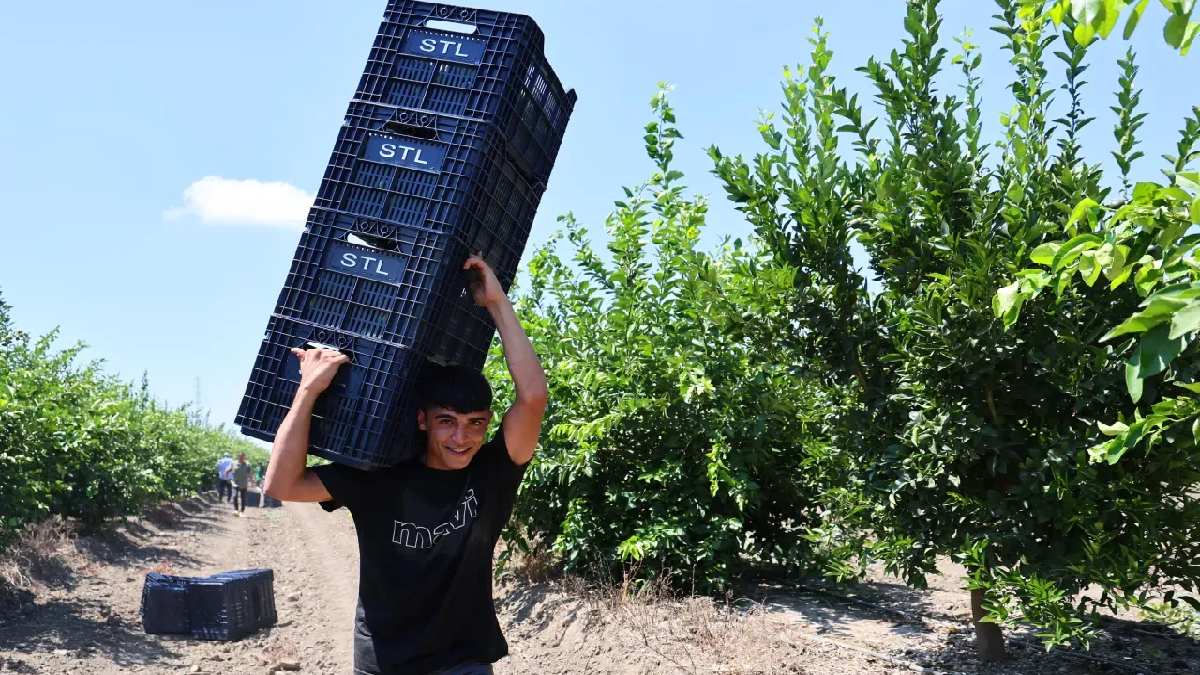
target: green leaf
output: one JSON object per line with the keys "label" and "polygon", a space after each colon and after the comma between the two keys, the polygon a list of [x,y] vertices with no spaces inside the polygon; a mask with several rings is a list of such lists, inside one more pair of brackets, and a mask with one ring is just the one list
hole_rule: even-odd
{"label": "green leaf", "polygon": [[1146,307],[1131,316],[1100,339],[1102,343],[1113,338],[1128,334],[1145,332],[1161,324],[1167,323],[1175,312],[1188,305],[1187,299],[1160,292],[1152,296],[1142,303]]}
{"label": "green leaf", "polygon": [[1066,224],[1069,227],[1083,218],[1087,216],[1092,209],[1099,207],[1099,204],[1094,200],[1090,198],[1085,198],[1076,204]]}
{"label": "green leaf", "polygon": [[1116,245],[1112,249],[1110,262],[1104,267],[1104,274],[1113,284],[1109,288],[1115,288],[1120,285],[1119,279],[1122,281],[1129,276],[1129,268],[1125,265],[1129,249],[1126,245]]}
{"label": "green leaf", "polygon": [[1175,184],[1187,191],[1194,193],[1200,193],[1200,172],[1180,172],[1175,174]]}
{"label": "green leaf", "polygon": [[1200,382],[1194,383],[1190,383],[1174,382],[1175,386],[1185,389],[1191,392],[1200,394]]}
{"label": "green leaf", "polygon": [[1107,425],[1101,422],[1098,422],[1098,427],[1103,434],[1110,437],[1117,436],[1127,431],[1130,427],[1122,422],[1116,422],[1111,425]]}
{"label": "green leaf", "polygon": [[1030,253],[1030,258],[1033,262],[1047,266],[1051,265],[1058,251],[1062,245],[1060,242],[1048,242],[1038,246]]}
{"label": "green leaf", "polygon": [[1122,9],[1124,8],[1125,0],[1104,0],[1104,9],[1103,14],[1096,28],[1102,38],[1107,38],[1115,27],[1118,21]]}
{"label": "green leaf", "polygon": [[1177,311],[1171,319],[1169,338],[1177,338],[1200,329],[1200,301],[1195,301]]}
{"label": "green leaf", "polygon": [[1141,0],[1133,8],[1124,28],[1123,39],[1128,40],[1136,28],[1147,5],[1150,0]]}
{"label": "green leaf", "polygon": [[1186,15],[1178,14],[1173,14],[1166,22],[1163,29],[1163,38],[1171,47],[1180,48],[1183,42],[1185,32],[1187,28],[1188,18]]}
{"label": "green leaf", "polygon": [[1125,377],[1127,390],[1133,403],[1137,403],[1141,399],[1143,392],[1143,384],[1138,365],[1140,358],[1140,346],[1134,353],[1130,360],[1125,365]]}
{"label": "green leaf", "polygon": [[1057,252],[1052,262],[1052,269],[1056,272],[1061,271],[1064,266],[1069,264],[1073,261],[1086,249],[1099,247],[1104,242],[1099,236],[1092,234],[1080,234],[1067,241]]}
{"label": "green leaf", "polygon": [[1016,314],[1013,309],[1018,309],[1022,299],[1019,292],[1019,281],[1015,281],[1011,284],[998,289],[993,299],[993,309],[995,316],[1002,319],[1006,328],[1016,321]]}
{"label": "green leaf", "polygon": [[1148,295],[1162,278],[1162,271],[1152,266],[1147,265],[1140,268],[1134,277],[1134,281],[1135,287],[1140,295]]}
{"label": "green leaf", "polygon": [[1096,31],[1091,24],[1081,22],[1076,24],[1073,30],[1073,37],[1080,45],[1088,45],[1094,39]]}
{"label": "green leaf", "polygon": [[1191,44],[1200,32],[1200,22],[1189,22],[1185,30],[1180,46],[1180,54],[1186,56],[1190,49]]}
{"label": "green leaf", "polygon": [[1141,339],[1139,346],[1139,374],[1142,379],[1162,372],[1183,350],[1183,340],[1179,338],[1169,338],[1169,326],[1164,324],[1156,327],[1145,334]]}
{"label": "green leaf", "polygon": [[1143,181],[1135,184],[1133,192],[1133,197],[1134,201],[1144,201],[1153,200],[1155,196],[1162,186],[1156,183],[1147,181]]}
{"label": "green leaf", "polygon": [[1104,10],[1104,4],[1103,0],[1071,0],[1071,13],[1073,18],[1080,23],[1093,24],[1101,17]]}
{"label": "green leaf", "polygon": [[1087,251],[1079,258],[1079,272],[1082,279],[1088,287],[1094,286],[1102,271],[1102,267],[1097,262],[1091,251]]}

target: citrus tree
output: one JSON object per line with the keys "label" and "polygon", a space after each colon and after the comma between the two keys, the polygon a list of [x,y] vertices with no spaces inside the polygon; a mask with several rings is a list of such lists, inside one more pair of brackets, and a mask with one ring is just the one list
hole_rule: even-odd
{"label": "citrus tree", "polygon": [[1195,459],[1195,447],[1200,440],[1200,383],[1196,383],[1200,316],[1200,172],[1184,170],[1200,155],[1200,108],[1195,108],[1180,134],[1176,155],[1167,157],[1166,182],[1142,181],[1133,186],[1132,193],[1105,205],[1087,197],[1080,201],[1062,226],[1062,240],[1045,242],[1030,253],[1030,261],[1038,266],[1021,270],[1014,281],[997,292],[994,302],[996,312],[1009,327],[1019,320],[1023,304],[1052,290],[1056,304],[1070,303],[1073,297],[1097,285],[1103,293],[1131,286],[1142,300],[1135,310],[1098,339],[1112,356],[1124,360],[1125,385],[1130,397],[1131,408],[1117,420],[1097,420],[1098,429],[1111,439],[1090,448],[1092,461],[1117,464],[1130,452],[1182,453],[1175,458],[1183,465]]}
{"label": "citrus tree", "polygon": [[[1114,196],[1112,181],[1079,144],[1080,131],[1091,122],[1082,101],[1089,36],[1069,4],[999,0],[996,30],[1003,35],[1013,73],[1013,107],[1001,120],[1001,143],[986,145],[979,96],[979,49],[965,37],[954,56],[941,43],[936,0],[910,3],[904,22],[907,38],[885,60],[870,59],[860,70],[870,79],[882,114],[874,118],[827,72],[832,55],[818,23],[810,66],[785,73],[783,116],[759,124],[766,150],[749,159],[711,149],[717,175],[780,264],[795,271],[793,338],[802,372],[819,382],[843,386],[845,394],[824,418],[823,438],[840,456],[829,477],[840,498],[810,533],[838,577],[855,576],[873,559],[919,587],[942,554],[966,564],[979,647],[990,658],[1004,655],[1000,625],[1024,621],[1036,625],[1049,646],[1090,636],[1098,607],[1143,602],[1170,584],[1194,590],[1197,578],[1197,468],[1194,444],[1167,457],[1148,456],[1115,463],[1091,461],[1103,432],[1096,421],[1117,419],[1127,407],[1121,354],[1099,338],[1134,311],[1141,299],[1131,283],[1103,290],[1083,285],[1059,296],[1036,293],[1034,280],[1017,314],[1018,294],[1002,292],[1035,250],[1042,261],[1083,199],[1102,205]],[[1117,162],[1125,179],[1136,153],[1137,103],[1130,52],[1118,88]],[[960,71],[962,89],[951,93],[938,88],[948,66]],[[857,270],[850,248],[854,240],[864,248],[870,269]],[[1057,101],[1050,53],[1060,65],[1063,99]]]}
{"label": "citrus tree", "polygon": [[80,362],[81,344],[56,351],[54,344],[56,332],[36,339],[12,325],[8,306],[0,301],[0,547],[25,525],[55,514],[79,519],[87,526],[96,526],[108,518],[135,513],[145,505],[194,493],[210,482],[216,461],[222,454],[244,452],[257,459],[265,459],[265,452],[223,430],[201,425],[187,409],[169,409],[151,399],[145,379],[138,388],[104,374],[98,362]]}
{"label": "citrus tree", "polygon": [[[570,214],[562,219],[565,234],[536,250],[529,263],[529,288],[517,301],[518,309],[548,375],[550,400],[541,447],[523,483],[509,537],[513,546],[548,548],[570,570],[602,575],[631,574],[670,580],[680,590],[725,588],[749,563],[765,561],[794,566],[806,561],[806,524],[816,515],[815,500],[807,482],[795,480],[810,465],[819,466],[824,449],[808,432],[817,403],[815,386],[796,374],[779,338],[788,334],[789,310],[780,300],[793,286],[792,270],[769,266],[767,258],[735,241],[713,254],[700,251],[698,242],[708,214],[704,198],[686,196],[681,174],[672,167],[675,142],[681,137],[664,89],[652,99],[654,118],[646,127],[645,148],[655,168],[648,182],[625,191],[607,220],[607,256],[596,251],[582,226]],[[500,359],[491,360],[493,382],[505,382]]]}

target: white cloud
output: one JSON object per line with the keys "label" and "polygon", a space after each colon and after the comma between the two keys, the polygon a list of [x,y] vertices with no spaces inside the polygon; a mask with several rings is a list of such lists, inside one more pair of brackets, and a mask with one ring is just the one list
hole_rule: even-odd
{"label": "white cloud", "polygon": [[175,220],[192,214],[205,223],[218,224],[285,227],[300,230],[303,226],[315,196],[288,183],[279,181],[261,181],[254,179],[233,179],[216,176],[206,176],[188,186],[183,193],[183,206],[168,209],[163,216],[169,220]]}

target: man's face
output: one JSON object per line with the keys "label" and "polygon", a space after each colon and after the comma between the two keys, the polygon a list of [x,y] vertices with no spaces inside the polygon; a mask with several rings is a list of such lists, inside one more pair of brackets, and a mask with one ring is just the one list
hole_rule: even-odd
{"label": "man's face", "polygon": [[486,433],[492,414],[490,410],[461,413],[451,409],[439,407],[433,407],[418,411],[418,427],[427,433],[425,464],[431,468],[440,469],[460,469],[468,466],[475,454],[484,443]]}

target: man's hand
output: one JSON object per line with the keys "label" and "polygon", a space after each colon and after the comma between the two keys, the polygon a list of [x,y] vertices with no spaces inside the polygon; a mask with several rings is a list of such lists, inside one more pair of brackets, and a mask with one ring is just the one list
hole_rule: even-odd
{"label": "man's hand", "polygon": [[299,360],[301,381],[290,409],[277,430],[271,457],[261,488],[270,496],[283,501],[316,502],[329,500],[331,496],[316,473],[306,468],[305,461],[308,446],[312,410],[319,395],[329,387],[341,365],[349,361],[349,357],[333,349],[308,349],[294,348],[290,350]]}
{"label": "man's hand", "polygon": [[300,389],[309,391],[315,394],[319,394],[328,388],[335,376],[340,365],[349,361],[349,357],[337,351],[328,349],[309,349],[293,348],[289,350],[299,359],[301,376]]}
{"label": "man's hand", "polygon": [[472,274],[473,278],[469,286],[476,305],[487,308],[495,307],[500,303],[508,299],[495,273],[480,255],[471,255],[464,264],[463,268]]}

